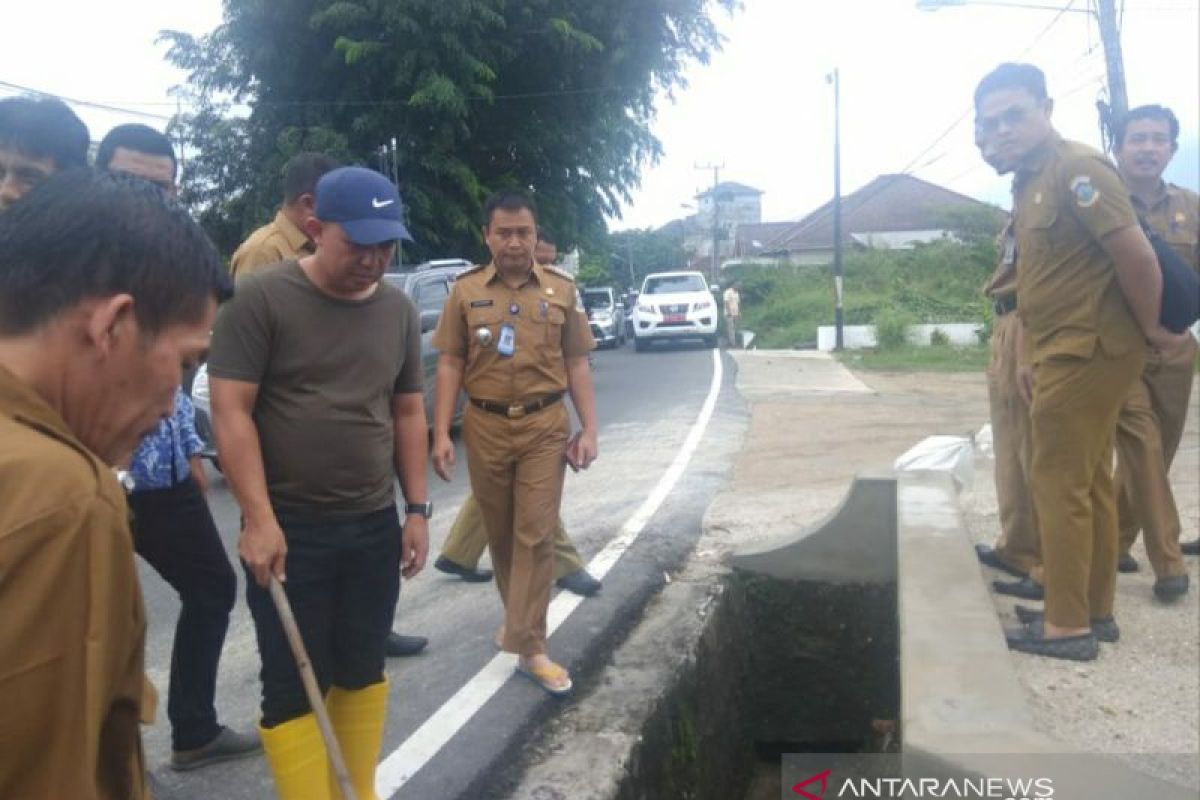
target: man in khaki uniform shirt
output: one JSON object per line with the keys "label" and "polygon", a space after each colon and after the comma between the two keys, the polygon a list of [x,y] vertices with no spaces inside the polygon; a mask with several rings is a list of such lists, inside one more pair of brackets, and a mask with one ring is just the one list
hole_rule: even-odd
{"label": "man in khaki uniform shirt", "polygon": [[[1154,593],[1161,600],[1173,600],[1188,592],[1188,577],[1179,542],[1182,524],[1167,474],[1181,438],[1191,395],[1197,348],[1195,340],[1189,335],[1178,349],[1164,353],[1150,347],[1141,379],[1134,386],[1122,410],[1117,433],[1118,468],[1117,475],[1121,562],[1122,571],[1134,571],[1138,564],[1128,553],[1140,529],[1145,531],[1145,547],[1156,578]],[[1160,106],[1143,106],[1129,111],[1117,130],[1115,154],[1121,174],[1129,188],[1134,209],[1186,262],[1199,269],[1200,201],[1194,193],[1162,181],[1162,174],[1178,147],[1179,123],[1172,111]]]}
{"label": "man in khaki uniform shirt", "polygon": [[1014,171],[1014,229],[1019,262],[1017,292],[1025,346],[1033,366],[1031,486],[1040,529],[1045,573],[1045,615],[1007,634],[1010,648],[1039,655],[1087,661],[1099,656],[1095,628],[1116,629],[1112,618],[1117,556],[1116,508],[1111,471],[1112,443],[1121,402],[1141,372],[1145,341],[1164,346],[1179,341],[1158,323],[1161,279],[1152,249],[1138,225],[1120,176],[1103,155],[1085,146],[1061,139],[1050,124],[1051,106],[1042,72],[1029,64],[1004,64],[982,79],[975,93],[976,139],[993,148],[1001,171]]}
{"label": "man in khaki uniform shirt", "polygon": [[257,229],[238,247],[231,260],[230,271],[234,278],[239,280],[267,265],[311,255],[316,248],[304,229],[306,220],[313,216],[316,183],[326,173],[338,166],[336,162],[321,153],[301,153],[289,160],[284,171],[284,202],[271,222]]}
{"label": "man in khaki uniform shirt", "polygon": [[[554,534],[559,513],[565,466],[587,469],[598,453],[593,386],[586,356],[595,344],[584,318],[577,310],[576,288],[569,276],[534,262],[537,218],[533,200],[519,192],[503,192],[490,198],[484,208],[484,234],[493,262],[459,275],[445,306],[433,343],[440,350],[436,391],[433,454],[435,472],[449,481],[455,459],[449,431],[457,396],[464,387],[470,399],[462,424],[471,485],[486,524],[497,584],[505,606],[505,620],[500,639],[502,649],[519,655],[518,670],[554,695],[571,691],[570,675],[546,656],[547,612],[554,568]],[[584,429],[569,440],[569,415],[560,400],[568,390]]]}
{"label": "man in khaki uniform shirt", "polygon": [[1001,532],[994,547],[976,545],[977,555],[982,563],[1022,578],[1028,577],[1040,562],[1040,548],[1033,506],[1029,491],[1028,472],[1032,455],[1032,443],[1028,404],[1018,385],[1018,370],[1022,355],[1018,347],[1020,334],[1016,300],[1017,280],[1016,246],[1010,221],[1000,236],[1000,261],[985,290],[994,307],[994,315],[990,362],[987,372],[990,412],[995,460],[995,479]]}
{"label": "man in khaki uniform shirt", "polygon": [[[491,571],[478,569],[477,565],[487,545],[487,533],[478,504],[472,495],[468,495],[455,520],[434,567],[440,571],[459,576],[469,582],[484,582],[491,579]],[[590,597],[600,590],[602,583],[588,573],[581,557],[571,541],[560,517],[557,524],[554,540],[556,585],[581,596]],[[557,257],[557,248],[552,235],[544,227],[539,225],[537,242],[534,253],[535,262],[543,266],[552,266]]]}
{"label": "man in khaki uniform shirt", "polygon": [[129,800],[147,796],[139,724],[153,720],[153,689],[144,681],[143,660],[146,620],[135,568],[125,497],[111,467],[127,463],[140,439],[170,412],[183,365],[205,351],[218,297],[228,279],[215,249],[187,214],[146,181],[79,170],[52,175],[0,216],[0,609],[0,797]]}

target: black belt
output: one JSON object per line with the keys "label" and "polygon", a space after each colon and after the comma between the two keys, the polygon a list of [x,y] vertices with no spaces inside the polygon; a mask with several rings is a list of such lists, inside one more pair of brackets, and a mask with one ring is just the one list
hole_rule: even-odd
{"label": "black belt", "polygon": [[519,419],[548,407],[560,401],[564,394],[560,392],[528,403],[515,403],[509,404],[473,398],[469,398],[471,403],[482,410],[507,417],[511,419]]}
{"label": "black belt", "polygon": [[996,316],[1003,316],[1017,309],[1017,296],[1014,294],[1001,297],[993,300],[993,309]]}

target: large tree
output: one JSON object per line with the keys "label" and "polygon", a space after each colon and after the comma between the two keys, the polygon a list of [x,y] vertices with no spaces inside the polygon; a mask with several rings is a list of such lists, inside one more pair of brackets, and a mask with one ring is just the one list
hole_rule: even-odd
{"label": "large tree", "polygon": [[711,14],[718,9],[733,11],[739,0],[225,0],[223,24],[202,38],[168,30],[168,60],[190,73],[184,92],[191,109],[175,125],[198,156],[187,161],[184,198],[197,206],[207,227],[226,249],[279,202],[279,170],[288,157],[302,149],[321,149],[376,167],[380,145],[397,140],[400,182],[417,245],[412,256],[480,255],[479,211],[486,194],[503,187],[525,187],[534,190],[545,220],[563,244],[604,242],[605,216],[619,216],[643,168],[660,157],[663,147],[650,131],[655,101],[681,87],[688,62],[705,62],[720,42]]}

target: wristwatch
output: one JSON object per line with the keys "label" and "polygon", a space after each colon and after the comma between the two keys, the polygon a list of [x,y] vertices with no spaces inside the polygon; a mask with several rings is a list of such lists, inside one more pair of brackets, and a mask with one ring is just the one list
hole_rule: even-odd
{"label": "wristwatch", "polygon": [[433,502],[426,502],[424,503],[406,503],[405,510],[406,515],[420,515],[427,519],[431,518],[433,513]]}

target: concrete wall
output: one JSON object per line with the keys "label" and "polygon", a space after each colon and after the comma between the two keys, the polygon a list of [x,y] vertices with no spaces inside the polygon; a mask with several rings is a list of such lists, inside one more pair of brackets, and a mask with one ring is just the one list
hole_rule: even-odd
{"label": "concrete wall", "polygon": [[[980,344],[978,333],[984,327],[979,323],[937,323],[912,325],[908,328],[907,337],[910,343],[916,345],[929,345],[931,336],[934,330],[940,330],[949,337],[950,344],[957,346],[967,346]],[[844,329],[844,345],[846,349],[861,349],[876,347],[875,329],[873,325],[846,325]],[[833,351],[836,338],[836,326],[818,326],[818,349],[822,351]]]}

